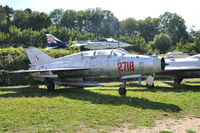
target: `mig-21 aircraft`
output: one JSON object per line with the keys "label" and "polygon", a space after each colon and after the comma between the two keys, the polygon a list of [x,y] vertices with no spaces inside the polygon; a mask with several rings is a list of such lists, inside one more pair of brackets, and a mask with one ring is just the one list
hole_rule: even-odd
{"label": "mig-21 aircraft", "polygon": [[[106,39],[95,40],[79,41],[73,41],[71,47],[81,47],[81,49],[91,50],[104,49],[120,48],[125,47],[133,46],[133,45],[123,42],[118,41],[111,38],[104,38]],[[47,38],[47,42],[49,43],[49,46],[44,49],[64,48],[68,48],[66,47],[68,44],[63,42],[51,34],[45,34]]]}
{"label": "mig-21 aircraft", "polygon": [[165,68],[165,70],[156,74],[159,78],[160,76],[167,77],[174,77],[174,83],[179,84],[181,83],[184,78],[200,78],[200,54],[196,55],[187,57],[177,58],[170,58],[165,60],[168,65]]}
{"label": "mig-21 aircraft", "polygon": [[108,49],[117,48],[121,48],[126,47],[133,46],[133,45],[123,42],[118,41],[113,39],[114,38],[106,38],[104,39],[96,40],[80,41],[76,41],[72,42],[72,47],[80,46],[83,49],[88,49],[92,50],[101,49]]}
{"label": "mig-21 aircraft", "polygon": [[[150,74],[150,80],[151,78],[151,74],[164,70],[166,64],[164,58],[160,58],[148,56],[140,55],[134,55],[130,54],[124,50],[117,49],[97,50],[86,51],[73,54],[58,58],[53,58],[44,53],[36,48],[32,47],[33,48],[27,48],[26,51],[31,64],[29,69],[25,70],[9,71],[9,73],[29,73],[34,79],[46,82],[47,88],[48,91],[52,91],[55,89],[55,85],[60,85],[81,87],[85,87],[100,86],[98,83],[88,82],[90,78],[111,78],[115,77],[116,78],[123,79],[123,83],[119,89],[119,95],[126,95],[126,81],[131,75],[142,74]],[[152,82],[148,85],[153,85],[153,80]]]}

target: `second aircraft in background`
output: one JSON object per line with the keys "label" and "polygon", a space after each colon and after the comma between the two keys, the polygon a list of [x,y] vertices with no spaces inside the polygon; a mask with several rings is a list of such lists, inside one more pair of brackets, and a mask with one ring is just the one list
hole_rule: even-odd
{"label": "second aircraft in background", "polygon": [[[104,38],[106,39],[95,40],[79,41],[73,41],[71,47],[81,47],[81,49],[91,50],[104,49],[120,48],[125,47],[133,46],[134,45],[123,42],[118,41],[111,38]],[[47,49],[64,48],[68,48],[65,46],[69,44],[63,42],[51,34],[45,34],[47,37],[47,41],[49,44],[49,46],[45,48]]]}

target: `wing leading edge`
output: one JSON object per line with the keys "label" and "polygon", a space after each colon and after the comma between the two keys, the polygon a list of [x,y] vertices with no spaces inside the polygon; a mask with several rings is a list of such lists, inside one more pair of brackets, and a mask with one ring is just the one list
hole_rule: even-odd
{"label": "wing leading edge", "polygon": [[74,71],[83,70],[87,70],[90,68],[57,68],[55,69],[46,69],[32,70],[24,70],[10,71],[5,71],[8,73],[27,73],[42,72],[47,72],[52,71],[50,72],[59,71]]}

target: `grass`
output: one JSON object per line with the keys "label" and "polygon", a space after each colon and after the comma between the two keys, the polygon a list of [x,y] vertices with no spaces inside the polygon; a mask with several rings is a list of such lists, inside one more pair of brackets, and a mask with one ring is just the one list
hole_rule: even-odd
{"label": "grass", "polygon": [[166,131],[161,131],[158,133],[172,133],[174,132]]}
{"label": "grass", "polygon": [[156,87],[153,89],[149,89],[144,86],[139,86],[135,83],[128,85],[127,90],[128,91],[126,96],[119,96],[117,83],[109,83],[112,87],[99,87],[87,88],[83,90],[79,89],[65,88],[63,87],[55,90],[55,92],[46,92],[43,86],[36,87],[30,86],[20,86],[0,87],[0,132],[6,131],[7,132],[82,132],[109,132],[121,127],[123,127],[124,123],[129,123],[133,126],[129,128],[134,128],[140,126],[154,126],[155,120],[161,119],[169,117],[178,118],[188,115],[200,116],[200,83],[184,83],[181,85],[174,85],[169,81],[156,81],[155,83]]}
{"label": "grass", "polygon": [[185,132],[190,133],[196,133],[196,131],[188,130]]}

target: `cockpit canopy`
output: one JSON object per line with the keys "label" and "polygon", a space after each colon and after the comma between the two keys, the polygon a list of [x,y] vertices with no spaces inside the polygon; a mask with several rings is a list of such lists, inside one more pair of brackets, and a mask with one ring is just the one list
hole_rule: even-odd
{"label": "cockpit canopy", "polygon": [[107,50],[100,50],[90,51],[82,52],[82,54],[80,55],[85,56],[123,56],[129,54],[128,52],[125,52],[125,50],[113,49],[109,50],[111,49]]}
{"label": "cockpit canopy", "polygon": [[116,40],[115,40],[112,38],[106,38],[98,40],[94,40],[91,42],[120,42]]}

